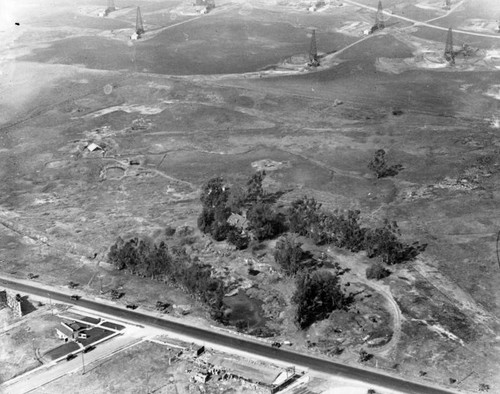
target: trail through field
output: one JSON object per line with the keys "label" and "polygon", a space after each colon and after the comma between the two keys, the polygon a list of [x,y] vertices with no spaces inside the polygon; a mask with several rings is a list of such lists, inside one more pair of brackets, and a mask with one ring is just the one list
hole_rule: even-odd
{"label": "trail through field", "polygon": [[[384,14],[391,17],[409,22],[419,26],[423,26],[444,31],[448,31],[448,28],[438,26],[427,23],[430,21],[424,22],[418,21],[413,19],[394,14],[389,13],[384,10]],[[484,37],[500,39],[500,36],[498,35],[479,33],[461,30],[454,29],[454,32],[463,34]],[[346,3],[353,5],[370,10],[375,12],[378,10],[374,7],[368,6],[351,0],[345,0]]]}
{"label": "trail through field", "polygon": [[385,357],[390,357],[391,354],[395,349],[400,340],[401,334],[401,327],[402,315],[399,306],[390,292],[389,286],[378,283],[376,281],[367,279],[365,272],[365,266],[360,263],[359,259],[354,256],[345,256],[339,255],[332,251],[327,249],[328,254],[337,261],[344,266],[350,268],[350,271],[345,275],[349,275],[371,288],[384,297],[389,307],[389,311],[393,319],[392,328],[393,334],[389,342],[382,346],[374,348],[370,348],[370,352]]}

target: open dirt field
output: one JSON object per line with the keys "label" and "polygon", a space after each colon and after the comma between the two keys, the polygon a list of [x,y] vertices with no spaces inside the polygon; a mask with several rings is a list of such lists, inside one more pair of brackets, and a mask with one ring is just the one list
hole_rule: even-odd
{"label": "open dirt field", "polygon": [[[299,2],[227,2],[205,15],[187,15],[190,5],[179,2],[140,1],[146,32],[141,40],[129,41],[135,22],[135,11],[124,7],[104,18],[96,16],[104,5],[93,0],[86,0],[77,7],[62,0],[40,10],[36,2],[24,2],[22,7],[9,0],[3,31],[8,37],[0,49],[0,144],[0,271],[25,279],[30,272],[39,275],[38,281],[66,289],[70,281],[77,283],[75,294],[109,299],[111,288],[126,293],[117,303],[137,303],[151,309],[158,300],[175,305],[172,312],[194,324],[210,326],[207,309],[177,288],[115,270],[105,261],[108,249],[117,237],[141,236],[187,247],[189,254],[225,273],[232,287],[255,299],[252,325],[266,324],[276,339],[293,341],[296,350],[324,352],[332,343],[306,350],[308,338],[320,339],[341,326],[343,334],[334,338],[347,346],[338,359],[355,365],[364,338],[391,337],[387,343],[369,350],[375,355],[368,365],[396,374],[474,392],[482,382],[491,385],[491,392],[499,392],[500,269],[496,254],[500,169],[498,62],[500,35],[492,30],[500,6],[494,1],[455,1],[449,13],[437,1],[385,1],[384,8],[391,12],[386,29],[369,36],[362,33],[373,24],[375,1],[361,0],[313,13]],[[364,224],[374,226],[386,219],[397,220],[405,239],[429,244],[425,252],[381,282],[369,282],[363,273],[370,262],[364,253],[354,254],[331,249],[328,254],[351,272],[343,279],[371,296],[357,299],[360,318],[338,314],[302,333],[293,323],[293,281],[281,276],[272,256],[275,240],[264,243],[259,251],[236,251],[225,243],[215,243],[196,229],[200,187],[207,179],[221,175],[231,183],[244,183],[264,163],[268,163],[265,186],[268,191],[286,190],[279,203],[284,205],[303,195],[313,196],[328,209],[360,209]],[[0,376],[4,381],[36,364],[29,340],[24,342],[22,355],[13,354],[18,331],[12,336],[0,335],[0,361],[9,366]],[[317,28],[318,51],[326,55],[316,71],[302,65],[301,71],[275,72],[268,68],[294,56],[307,57],[311,28]],[[395,178],[376,179],[366,166],[377,149],[386,149],[390,161],[405,167]],[[122,381],[105,382],[96,368],[85,377],[68,377],[64,382],[85,385],[91,391],[123,392]],[[461,30],[454,35],[456,51],[466,42],[476,51],[468,58],[458,55],[453,67],[442,58],[448,26]],[[140,374],[141,386],[170,387],[169,375]],[[195,228],[192,238],[164,234],[167,226]],[[109,367],[119,371],[134,354],[133,350],[109,361]],[[159,370],[171,368],[163,360],[150,364]],[[51,329],[51,315],[44,314],[44,328]],[[63,387],[62,379],[50,387],[56,392]],[[92,142],[102,148],[91,152],[86,147]],[[147,342],[149,354],[161,351]],[[3,308],[0,319],[11,319]],[[261,271],[250,276],[249,268]]]}

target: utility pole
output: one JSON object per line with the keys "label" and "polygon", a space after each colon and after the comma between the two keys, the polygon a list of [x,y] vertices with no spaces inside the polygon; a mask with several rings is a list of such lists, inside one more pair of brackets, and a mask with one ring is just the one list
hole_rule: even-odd
{"label": "utility pole", "polygon": [[49,298],[49,304],[51,311],[52,316],[54,314],[51,300],[51,296],[49,292],[48,294]]}
{"label": "utility pole", "polygon": [[84,348],[81,353],[82,357],[82,375],[86,374],[85,373],[84,355]]}

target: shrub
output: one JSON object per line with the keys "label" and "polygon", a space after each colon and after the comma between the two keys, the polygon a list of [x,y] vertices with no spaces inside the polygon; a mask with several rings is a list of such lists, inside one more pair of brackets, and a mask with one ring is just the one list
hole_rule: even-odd
{"label": "shrub", "polygon": [[190,226],[185,225],[177,228],[176,232],[178,237],[182,237],[191,236],[194,232],[194,228]]}
{"label": "shrub", "polygon": [[385,268],[382,264],[378,263],[375,263],[366,269],[366,277],[369,279],[374,279],[379,280],[389,276],[391,273],[391,271]]}
{"label": "shrub", "polygon": [[362,363],[366,362],[373,358],[373,354],[371,354],[367,353],[364,349],[361,349],[359,353],[359,356],[358,361]]}
{"label": "shrub", "polygon": [[374,156],[368,165],[369,169],[373,171],[378,178],[393,176],[397,175],[403,168],[400,164],[389,166],[387,165],[387,161],[385,156],[386,154],[385,150],[380,149],[375,152]]}
{"label": "shrub", "polygon": [[177,230],[173,227],[169,225],[167,225],[165,229],[165,235],[168,237],[170,237],[174,235],[176,231]]}

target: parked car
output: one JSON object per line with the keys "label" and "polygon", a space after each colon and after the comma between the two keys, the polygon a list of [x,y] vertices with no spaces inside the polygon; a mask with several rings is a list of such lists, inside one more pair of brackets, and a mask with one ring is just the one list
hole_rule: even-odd
{"label": "parked car", "polygon": [[68,286],[71,290],[72,289],[76,288],[79,284],[72,281],[71,280],[68,284]]}
{"label": "parked car", "polygon": [[28,276],[29,279],[35,279],[39,277],[39,275],[31,273],[29,273]]}
{"label": "parked car", "polygon": [[81,297],[82,296],[76,295],[72,295],[70,296],[71,300],[73,300],[78,301]]}
{"label": "parked car", "polygon": [[272,347],[279,348],[281,347],[281,343],[277,342],[273,342],[271,345]]}
{"label": "parked car", "polygon": [[128,304],[127,303],[126,308],[130,309],[135,310],[138,306],[134,304]]}
{"label": "parked car", "polygon": [[76,354],[75,354],[71,353],[73,354],[69,354],[66,356],[66,360],[69,361],[77,357]]}
{"label": "parked car", "polygon": [[95,349],[97,347],[92,345],[87,347],[86,347],[83,352],[86,353],[91,351]]}

